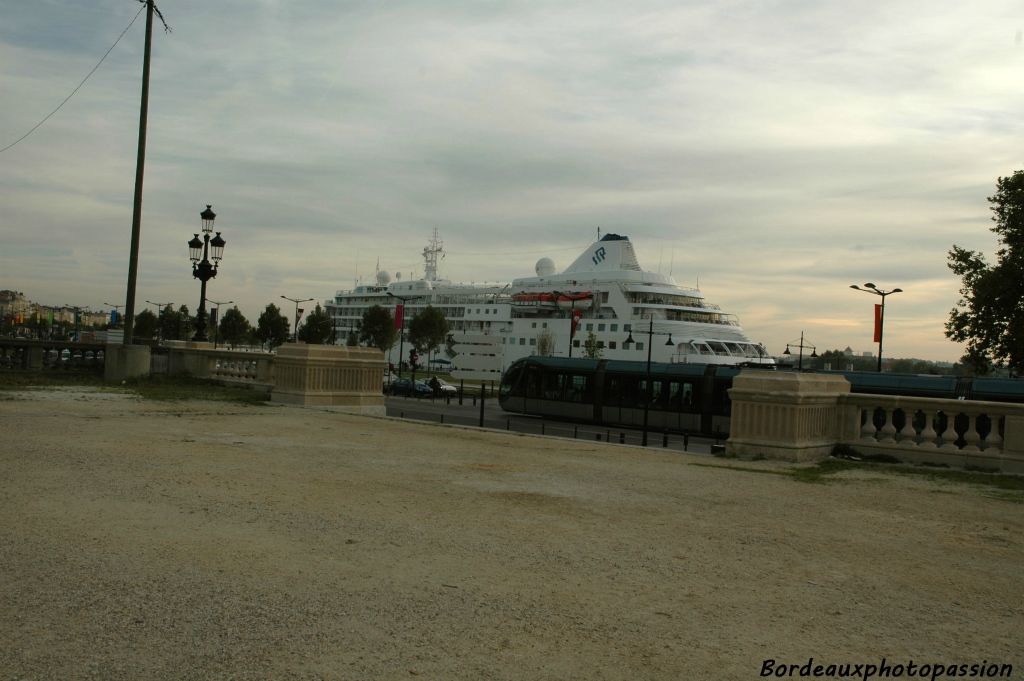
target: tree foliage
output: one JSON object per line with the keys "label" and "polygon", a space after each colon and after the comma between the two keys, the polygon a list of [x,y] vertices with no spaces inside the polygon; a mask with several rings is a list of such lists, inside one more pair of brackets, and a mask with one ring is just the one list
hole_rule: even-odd
{"label": "tree foliage", "polygon": [[553,356],[555,349],[555,340],[551,331],[547,329],[543,329],[537,334],[536,343],[536,354],[539,356]]}
{"label": "tree foliage", "polygon": [[397,339],[398,335],[394,320],[388,310],[378,305],[374,305],[367,309],[363,314],[359,330],[359,341],[363,342],[372,347],[376,347],[385,352],[392,346]]}
{"label": "tree foliage", "polygon": [[249,333],[251,325],[236,305],[225,312],[220,321],[218,327],[218,340],[233,347],[245,341]]}
{"label": "tree foliage", "polygon": [[593,331],[589,331],[583,345],[583,356],[588,359],[600,359],[603,354],[603,349],[596,336]]}
{"label": "tree foliage", "polygon": [[441,310],[429,305],[418,312],[409,325],[409,339],[412,345],[421,352],[435,353],[445,341],[449,330],[449,325]]}
{"label": "tree foliage", "polygon": [[159,335],[162,340],[189,340],[193,327],[193,323],[189,309],[186,305],[181,305],[176,312],[170,304],[160,311],[159,322]]}
{"label": "tree foliage", "polygon": [[333,323],[328,313],[317,303],[314,311],[308,315],[298,331],[298,340],[311,344],[332,344],[334,339],[334,330]]}
{"label": "tree foliage", "polygon": [[288,319],[283,315],[275,304],[271,303],[267,306],[258,319],[256,330],[256,338],[264,345],[272,349],[286,342],[290,333],[290,327]]}
{"label": "tree foliage", "polygon": [[149,310],[144,310],[135,315],[133,332],[134,336],[140,338],[147,338],[151,339],[156,337],[158,332],[159,322],[157,316]]}
{"label": "tree foliage", "polygon": [[983,253],[953,246],[948,255],[948,267],[961,279],[960,300],[951,311],[945,334],[954,341],[968,344],[962,361],[978,373],[987,373],[992,366],[1008,367],[1012,375],[1020,375],[1024,370],[1024,171],[1016,171],[1011,177],[998,178],[995,195],[988,197],[995,224],[990,230],[997,234],[1000,246],[996,253],[996,262],[990,266]]}

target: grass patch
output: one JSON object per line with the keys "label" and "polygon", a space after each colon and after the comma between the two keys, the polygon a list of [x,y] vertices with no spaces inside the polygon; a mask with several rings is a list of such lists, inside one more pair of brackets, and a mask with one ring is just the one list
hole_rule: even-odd
{"label": "grass patch", "polygon": [[251,404],[265,404],[269,399],[269,393],[244,387],[228,386],[213,381],[185,376],[154,375],[146,378],[128,380],[119,385],[105,382],[101,376],[95,374],[57,371],[41,372],[0,372],[0,390],[15,390],[31,388],[64,387],[86,387],[110,391],[135,393],[146,399],[168,401],[194,399]]}
{"label": "grass patch", "polygon": [[185,376],[174,376],[157,375],[142,379],[133,379],[125,381],[120,387],[148,399],[170,401],[194,399],[249,404],[265,404],[269,399],[269,393],[244,387],[228,386],[209,380]]}

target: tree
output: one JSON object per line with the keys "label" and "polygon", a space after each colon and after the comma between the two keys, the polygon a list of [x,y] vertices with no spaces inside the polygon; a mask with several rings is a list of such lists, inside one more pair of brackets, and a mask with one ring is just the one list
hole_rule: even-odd
{"label": "tree", "polygon": [[287,341],[290,333],[290,327],[288,319],[282,314],[277,306],[271,303],[265,309],[258,319],[256,330],[256,337],[264,346],[268,346],[271,350]]}
{"label": "tree", "polygon": [[555,342],[554,337],[551,331],[547,329],[543,329],[537,336],[536,354],[540,356],[551,356],[554,354],[555,346]]}
{"label": "tree", "polygon": [[367,309],[363,314],[359,329],[359,340],[366,343],[372,347],[376,347],[385,352],[394,344],[398,336],[398,331],[395,327],[395,322],[388,310],[378,305],[374,305]]}
{"label": "tree", "polygon": [[584,357],[588,359],[600,359],[603,353],[603,348],[593,331],[589,331],[586,339],[584,343]]}
{"label": "tree", "polygon": [[448,334],[449,328],[447,321],[442,311],[429,305],[417,314],[409,324],[409,339],[412,345],[419,351],[428,353],[428,361],[430,353],[436,352],[445,341]]}
{"label": "tree", "polygon": [[314,311],[307,316],[303,324],[298,331],[298,340],[311,344],[332,344],[334,337],[334,330],[333,323],[328,313],[317,303]]}
{"label": "tree", "polygon": [[218,340],[234,347],[245,340],[251,327],[250,324],[236,305],[225,312],[218,325]]}
{"label": "tree", "polygon": [[953,341],[967,343],[966,353],[961,360],[979,374],[989,373],[992,366],[1007,367],[1012,375],[1020,375],[1024,370],[1024,244],[1024,170],[1018,170],[1010,177],[997,179],[996,193],[987,199],[991,205],[995,226],[990,229],[997,234],[1000,246],[996,253],[996,263],[990,266],[982,253],[953,246],[948,255],[948,266],[961,280],[961,298],[951,312],[944,334]]}
{"label": "tree", "polygon": [[157,316],[149,310],[144,310],[135,316],[133,333],[136,337],[143,338],[152,338],[156,336],[158,331],[159,323]]}

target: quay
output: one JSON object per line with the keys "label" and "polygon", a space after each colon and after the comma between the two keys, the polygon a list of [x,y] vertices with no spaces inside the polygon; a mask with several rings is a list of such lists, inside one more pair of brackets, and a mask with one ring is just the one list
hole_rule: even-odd
{"label": "quay", "polygon": [[1021,491],[856,468],[818,477],[803,475],[817,466],[776,461],[741,461],[588,441],[535,437],[280,405],[254,406],[206,401],[158,402],[111,390],[53,388],[0,392],[0,631],[0,678],[206,679],[756,679],[765,660],[877,663],[880,658],[971,662],[982,659],[1020,665],[1019,631],[1024,615]]}

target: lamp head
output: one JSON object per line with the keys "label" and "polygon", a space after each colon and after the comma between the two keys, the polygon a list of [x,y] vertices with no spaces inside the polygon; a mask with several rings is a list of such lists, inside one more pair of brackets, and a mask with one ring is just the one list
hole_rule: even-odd
{"label": "lamp head", "polygon": [[900,288],[896,288],[892,290],[891,293],[897,293],[902,292],[904,291]]}
{"label": "lamp head", "polygon": [[201,212],[202,229],[205,234],[209,234],[213,230],[213,226],[216,216],[216,215],[212,210],[210,205],[208,204],[205,210]]}
{"label": "lamp head", "polygon": [[211,249],[211,256],[214,261],[218,262],[222,259],[224,247],[226,245],[226,241],[221,237],[221,233],[217,232],[213,239],[210,241]]}
{"label": "lamp head", "polygon": [[188,242],[190,258],[193,264],[197,264],[202,257],[203,243],[199,238],[199,234],[194,234],[194,238]]}
{"label": "lamp head", "polygon": [[789,347],[788,343],[783,353],[782,354],[786,355],[790,355],[791,353]]}
{"label": "lamp head", "polygon": [[865,287],[870,289],[875,290],[876,288],[875,284],[874,284],[870,282],[864,284]]}

